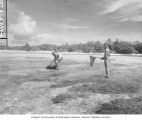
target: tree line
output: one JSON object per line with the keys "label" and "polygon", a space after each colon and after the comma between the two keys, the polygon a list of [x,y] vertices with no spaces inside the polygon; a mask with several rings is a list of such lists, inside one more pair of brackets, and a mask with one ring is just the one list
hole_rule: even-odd
{"label": "tree line", "polygon": [[[141,54],[142,52],[142,42],[138,41],[133,42],[121,41],[118,39],[114,41],[111,41],[111,39],[108,39],[109,46],[110,50],[114,53],[125,54],[130,54],[132,53],[139,54],[137,53]],[[89,41],[89,42],[82,44],[84,43],[69,45],[67,44],[60,46],[61,51],[74,52],[78,52],[91,53],[89,52],[95,53],[99,53],[100,51],[100,53],[104,51],[104,46],[102,42],[98,41],[94,42],[95,41]]]}
{"label": "tree line", "polygon": [[[49,44],[45,44],[34,46],[30,46],[29,43],[27,43],[23,46],[17,46],[9,47],[10,50],[16,50],[33,51],[53,51],[55,47],[56,48],[60,48],[60,51],[63,52],[74,52],[91,53],[99,53],[104,52],[104,44],[102,42],[98,41],[90,41],[86,43],[74,44],[70,45],[67,43],[63,45],[58,46]],[[129,54],[133,53],[138,54],[142,54],[142,42],[138,41],[132,42],[125,41],[121,41],[118,39],[117,39],[114,41],[113,41],[110,39],[108,39],[107,42],[109,43],[109,47],[111,51],[111,52],[115,53],[124,54]],[[0,47],[0,49],[5,49],[2,47]]]}

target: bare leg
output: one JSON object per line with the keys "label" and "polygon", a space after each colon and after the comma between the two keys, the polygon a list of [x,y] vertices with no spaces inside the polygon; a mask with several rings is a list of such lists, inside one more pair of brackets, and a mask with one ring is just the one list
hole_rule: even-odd
{"label": "bare leg", "polygon": [[105,70],[107,79],[108,77],[109,79],[109,72],[108,68],[109,60],[105,59],[104,62]]}
{"label": "bare leg", "polygon": [[57,61],[56,59],[55,64],[56,69],[58,69],[59,65],[58,67],[58,59]]}

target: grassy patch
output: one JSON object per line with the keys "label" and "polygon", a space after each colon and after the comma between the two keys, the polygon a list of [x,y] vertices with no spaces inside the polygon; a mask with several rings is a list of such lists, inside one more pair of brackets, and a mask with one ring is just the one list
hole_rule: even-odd
{"label": "grassy patch", "polygon": [[55,104],[59,103],[63,103],[66,99],[72,98],[73,97],[69,94],[61,94],[52,99],[53,103]]}
{"label": "grassy patch", "polygon": [[109,94],[118,94],[133,93],[137,93],[140,89],[140,85],[135,83],[123,83],[108,81],[110,82],[106,82],[102,84],[103,83],[99,84],[94,84],[96,83],[90,84],[86,84],[80,85],[75,87],[75,90],[78,92],[85,92],[89,91],[88,92],[90,91],[94,93]]}
{"label": "grassy patch", "polygon": [[50,78],[46,79],[40,78],[42,79],[38,79],[34,78],[36,79],[30,79],[30,81],[35,82],[50,82],[52,80]]}
{"label": "grassy patch", "polygon": [[92,92],[106,94],[116,94],[131,93],[137,93],[139,91],[140,87],[138,84],[134,83],[124,83],[112,82],[108,82],[103,85],[98,86],[94,87],[93,86],[89,87],[89,90],[92,90]]}
{"label": "grassy patch", "polygon": [[99,107],[98,107],[96,111],[96,108],[95,108],[91,110],[93,112],[91,113],[104,114],[142,114],[142,97],[135,97],[137,98],[127,99],[118,99],[114,100],[109,103],[105,103],[103,104]]}
{"label": "grassy patch", "polygon": [[66,72],[62,72],[56,71],[58,72],[54,72],[48,76],[51,77],[55,77],[62,76],[68,73]]}
{"label": "grassy patch", "polygon": [[65,87],[73,85],[77,83],[76,81],[72,81],[66,80],[68,81],[63,81],[57,84],[51,85],[50,87],[52,88]]}

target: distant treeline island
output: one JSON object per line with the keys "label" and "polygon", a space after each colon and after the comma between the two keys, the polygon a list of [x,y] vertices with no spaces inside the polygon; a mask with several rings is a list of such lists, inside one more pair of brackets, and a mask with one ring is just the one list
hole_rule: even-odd
{"label": "distant treeline island", "polygon": [[[74,52],[91,53],[99,53],[103,52],[104,48],[103,47],[103,43],[99,41],[90,41],[86,43],[74,44],[70,45],[67,43],[63,45],[58,46],[50,44],[45,44],[34,46],[32,46],[28,43],[27,43],[23,46],[9,46],[8,50],[16,50],[33,51],[52,51],[54,48],[59,47],[61,52]],[[111,41],[111,39],[108,39],[109,45],[110,50],[114,53],[125,54],[132,54],[130,53],[141,54],[142,52],[142,42],[138,41],[133,42],[121,41],[118,39],[114,41]],[[0,50],[5,49],[5,47],[4,46],[0,46]]]}

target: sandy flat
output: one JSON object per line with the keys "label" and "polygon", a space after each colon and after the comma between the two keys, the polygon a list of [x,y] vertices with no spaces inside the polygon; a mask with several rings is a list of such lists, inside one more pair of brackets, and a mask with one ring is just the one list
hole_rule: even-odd
{"label": "sandy flat", "polygon": [[[118,98],[122,98],[127,99],[132,96],[141,96],[141,84],[142,59],[141,55],[122,55],[112,54],[110,58],[115,59],[110,61],[110,77],[108,80],[105,76],[103,61],[97,58],[93,67],[89,66],[89,55],[100,56],[104,55],[96,53],[97,54],[69,53],[62,53],[64,59],[63,60],[60,65],[60,70],[47,70],[45,66],[49,65],[53,58],[52,57],[51,52],[35,51],[36,52],[28,51],[30,52],[22,51],[0,51],[0,107],[0,113],[3,114],[7,113],[10,114],[17,114],[15,113],[24,114],[36,113],[43,114],[83,114],[87,113],[91,107],[87,106],[94,106],[101,102],[107,102],[113,99]],[[121,90],[124,88],[129,88],[126,90]],[[57,97],[59,99],[53,99]],[[61,95],[62,97],[58,97]]]}

